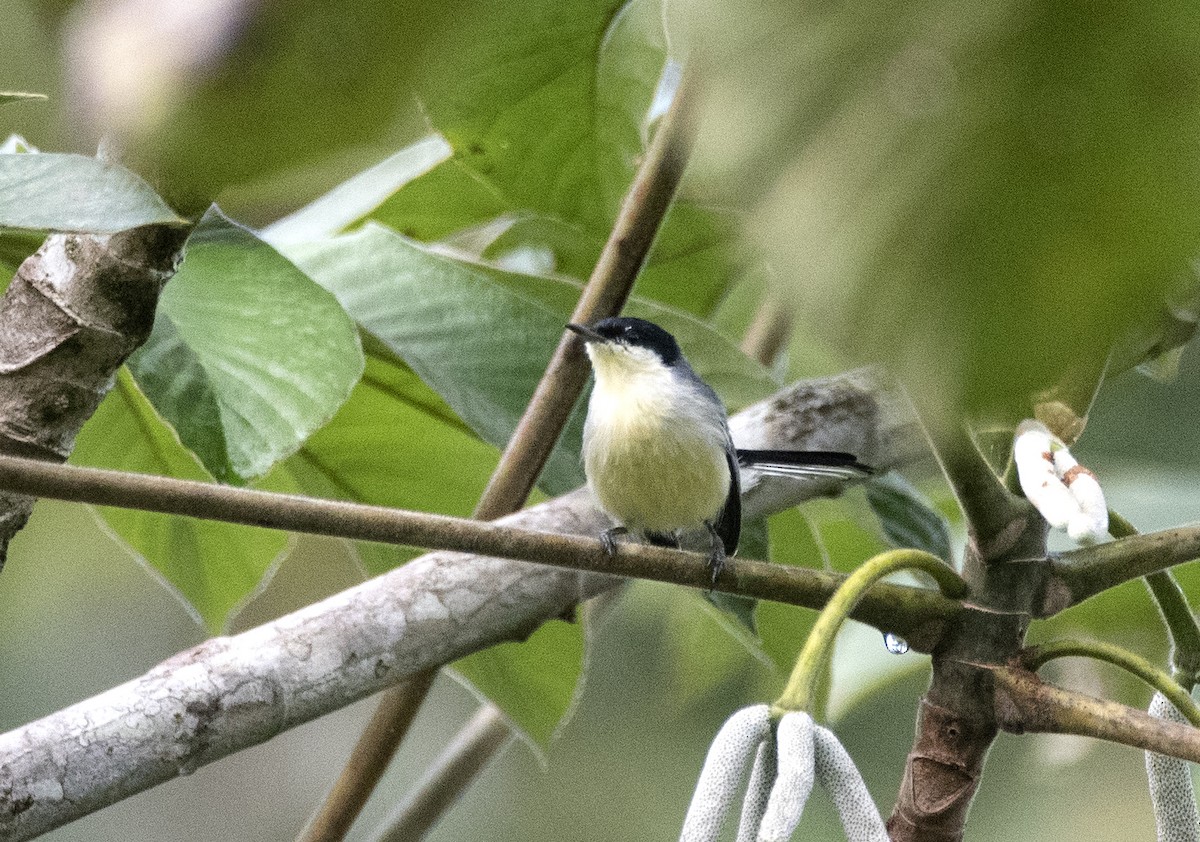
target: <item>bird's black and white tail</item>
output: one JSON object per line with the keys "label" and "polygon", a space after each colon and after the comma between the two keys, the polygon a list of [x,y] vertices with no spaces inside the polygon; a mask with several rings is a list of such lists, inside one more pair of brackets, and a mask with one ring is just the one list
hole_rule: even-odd
{"label": "bird's black and white tail", "polygon": [[786,477],[829,477],[849,480],[866,478],[876,473],[875,469],[858,461],[857,457],[850,453],[830,451],[801,451],[737,449],[738,465],[770,475]]}

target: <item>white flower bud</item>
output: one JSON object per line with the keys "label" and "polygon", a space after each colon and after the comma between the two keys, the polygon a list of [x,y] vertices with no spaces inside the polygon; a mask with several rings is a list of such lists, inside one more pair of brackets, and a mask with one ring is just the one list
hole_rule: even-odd
{"label": "white flower bud", "polygon": [[1081,543],[1092,543],[1103,539],[1108,534],[1108,514],[1106,501],[1098,481],[1092,472],[1078,463],[1066,448],[1062,447],[1054,452],[1055,470],[1079,506],[1079,513],[1073,516],[1067,526],[1068,535],[1074,540]]}
{"label": "white flower bud", "polygon": [[1066,529],[1071,538],[1080,543],[1092,543],[1103,539],[1108,533],[1107,505],[1101,488],[1094,474],[1076,461],[1065,444],[1038,421],[1026,420],[1018,426],[1014,440],[1013,456],[1021,486],[1026,497],[1053,528]]}
{"label": "white flower bud", "polygon": [[777,777],[771,791],[759,831],[758,842],[787,842],[797,827],[814,782],[814,749],[813,738],[814,724],[811,716],[805,712],[791,712],[784,715],[778,726],[776,739],[778,763]]}
{"label": "white flower bud", "polygon": [[750,759],[763,741],[770,739],[771,729],[769,707],[763,704],[745,708],[732,715],[720,729],[709,750],[681,831],[680,842],[716,842],[729,809],[739,790],[748,768]]}
{"label": "white flower bud", "polygon": [[776,746],[773,740],[767,739],[759,746],[750,779],[744,799],[736,840],[740,842],[756,842],[763,817],[777,772]]}
{"label": "white flower bud", "polygon": [[[1194,790],[1188,763],[1183,760],[1147,751],[1145,757],[1151,798],[1154,811],[1159,842],[1200,842],[1200,820],[1198,816]],[[1155,693],[1149,709],[1152,716],[1186,724],[1186,720],[1166,698],[1159,693]]]}
{"label": "white flower bud", "polygon": [[1013,447],[1013,456],[1022,490],[1027,498],[1053,528],[1064,529],[1080,511],[1078,503],[1060,479],[1056,470],[1053,452],[1056,446],[1061,447],[1045,426],[1036,421],[1027,420],[1018,425]]}
{"label": "white flower bud", "polygon": [[848,840],[852,842],[889,842],[889,837],[881,815],[852,759],[833,732],[819,724],[815,729],[814,739],[815,755],[815,769],[818,780],[829,794],[836,807]]}

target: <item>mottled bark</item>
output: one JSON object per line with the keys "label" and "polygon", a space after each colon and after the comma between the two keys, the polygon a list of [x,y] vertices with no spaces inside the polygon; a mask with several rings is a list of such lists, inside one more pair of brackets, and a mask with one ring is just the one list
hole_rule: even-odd
{"label": "mottled bark", "polygon": [[[167,279],[174,273],[186,229],[153,225],[109,235],[52,234],[39,250],[22,263],[0,302],[0,452],[58,461],[65,460],[81,427],[110,388],[115,370],[150,335],[159,294]],[[32,497],[0,493],[0,568],[4,561],[9,541],[24,526],[32,508]]]}

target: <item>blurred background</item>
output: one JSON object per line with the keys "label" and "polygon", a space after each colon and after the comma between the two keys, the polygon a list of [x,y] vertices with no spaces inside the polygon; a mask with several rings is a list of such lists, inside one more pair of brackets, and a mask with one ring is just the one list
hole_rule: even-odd
{"label": "blurred background", "polygon": [[[1161,354],[1191,334],[1160,342],[1165,301],[1190,301],[1197,236],[1198,10],[1185,3],[1112,4],[1100,15],[1087,4],[943,3],[666,5],[643,3],[592,7],[616,48],[575,73],[602,90],[629,75],[653,101],[665,50],[693,49],[726,72],[712,78],[686,199],[700,209],[736,210],[738,257],[699,258],[688,268],[711,295],[699,315],[736,343],[768,288],[794,315],[791,345],[774,374],[794,378],[886,359],[922,400],[1002,424],[1030,413],[1032,394],[1056,396],[1090,418],[1075,455],[1099,474],[1111,505],[1144,531],[1190,523],[1200,505],[1200,359],[1193,343],[1163,364]],[[572,223],[560,229],[537,220],[507,244],[511,254],[541,236],[561,272],[603,232],[626,182],[579,185],[507,156],[503,120],[538,120],[557,103],[532,99],[523,113],[477,115],[463,91],[438,75],[455,70],[489,95],[487,67],[469,45],[491,32],[487,15],[512,11],[511,28],[544,26],[570,45],[579,35],[549,3],[432,4],[417,11],[382,2],[257,4],[0,0],[0,89],[39,91],[51,100],[0,109],[0,137],[17,132],[41,150],[92,153],[102,131],[110,132],[127,163],[185,212],[219,198],[224,211],[249,226],[268,225],[440,126],[470,182],[520,174],[531,196],[509,184],[510,199]],[[786,675],[742,646],[718,614],[690,595],[639,582],[606,603],[593,624],[586,677],[573,714],[545,753],[514,741],[434,832],[430,839],[674,839],[710,738],[732,709],[776,696]],[[13,728],[132,678],[207,635],[190,610],[88,507],[41,501],[0,576],[0,731]],[[368,700],[49,834],[51,840],[282,840],[294,837],[339,770],[374,704]],[[1000,737],[967,825],[971,840],[1149,838],[1153,832],[1141,753],[1073,737]],[[929,668],[924,655],[888,655],[877,633],[851,624],[840,641],[830,713],[886,816],[893,801]],[[252,627],[363,579],[356,552],[335,541],[296,537],[266,586],[229,620],[230,632]],[[364,840],[476,708],[475,695],[445,675],[351,838]],[[1143,585],[1134,582],[1035,627],[1030,637],[1099,636],[1164,660],[1167,641]],[[376,216],[418,240],[437,240],[506,209],[442,170],[439,178]],[[832,567],[845,570],[884,544],[860,490],[804,507],[804,522]],[[1149,692],[1106,669],[1066,661],[1054,677],[1070,687],[1145,707]],[[631,115],[632,136],[603,149],[619,175],[632,172],[648,127],[644,111]],[[928,462],[906,474],[961,533],[948,492]],[[818,794],[804,819],[804,839],[841,839],[830,805]],[[1128,350],[1091,404],[1112,341]],[[542,64],[514,48],[499,59],[546,77]],[[663,274],[638,286],[641,294],[672,302]],[[444,189],[464,198],[442,217],[432,198]],[[805,629],[812,612],[764,606]],[[715,285],[701,271],[736,263]],[[621,98],[594,104],[597,112],[631,107]],[[1155,377],[1127,368],[1155,356]],[[1184,567],[1179,578],[1194,595],[1198,574]]]}

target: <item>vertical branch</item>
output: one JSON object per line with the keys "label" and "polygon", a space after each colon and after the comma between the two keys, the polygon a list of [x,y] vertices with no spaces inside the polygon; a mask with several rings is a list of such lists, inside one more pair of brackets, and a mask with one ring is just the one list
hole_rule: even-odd
{"label": "vertical branch", "polygon": [[[675,194],[691,150],[692,134],[691,116],[695,85],[687,72],[623,202],[612,231],[570,320],[586,324],[621,312]],[[581,344],[574,335],[565,331],[473,514],[476,519],[491,520],[521,509],[525,503],[586,384],[588,373]],[[345,837],[398,747],[432,684],[433,674],[421,674],[386,692],[344,769],[322,805],[299,838],[299,842],[334,842]],[[439,791],[437,804],[426,804],[419,792],[408,803],[432,826],[491,757],[490,752],[465,765],[471,772],[454,777],[454,792]],[[451,748],[474,753],[498,751],[503,740],[457,740]],[[490,730],[507,729],[499,712],[489,705],[476,717],[491,718]]]}
{"label": "vertical branch", "polygon": [[460,730],[453,741],[434,762],[408,797],[385,822],[386,829],[375,842],[415,842],[424,836],[499,750],[510,741],[511,735],[508,725],[492,706],[486,705]]}
{"label": "vertical branch", "polygon": [[[108,235],[52,234],[38,251],[23,262],[0,301],[0,452],[62,462],[70,453],[77,433],[110,388],[113,373],[150,334],[160,290],[175,270],[188,228],[152,225]],[[31,512],[33,497],[0,492],[0,568],[10,540],[23,527]]]}
{"label": "vertical branch", "polygon": [[935,452],[968,522],[969,537],[961,572],[969,587],[971,600],[959,623],[949,631],[933,654],[933,677],[919,709],[916,738],[909,753],[895,807],[887,826],[893,842],[957,842],[962,839],[967,815],[988,753],[998,731],[993,676],[981,665],[1003,663],[1019,651],[1047,575],[1047,565],[1015,563],[1045,557],[1047,524],[1025,500],[1009,492],[988,464],[963,424],[946,424],[933,439]]}

